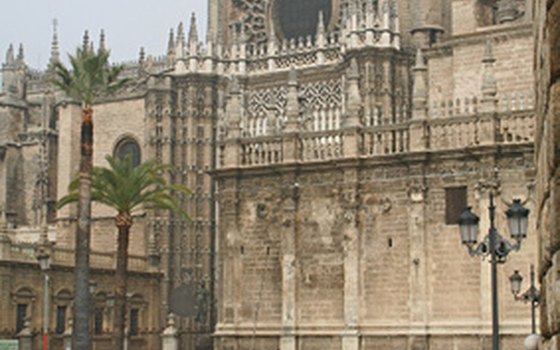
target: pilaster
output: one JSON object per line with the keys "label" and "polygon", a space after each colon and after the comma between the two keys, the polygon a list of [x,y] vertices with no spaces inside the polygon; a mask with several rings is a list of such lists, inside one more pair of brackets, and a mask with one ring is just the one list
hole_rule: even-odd
{"label": "pilaster", "polygon": [[296,340],[295,335],[297,311],[296,310],[296,279],[297,275],[296,256],[296,240],[298,228],[298,205],[300,193],[299,185],[295,176],[289,176],[285,183],[285,190],[286,196],[284,199],[282,211],[281,265],[282,273],[282,314],[281,318],[282,326],[282,334],[280,340],[280,350],[296,350]]}
{"label": "pilaster", "polygon": [[344,277],[344,320],[345,328],[342,338],[342,350],[359,350],[360,290],[360,264],[359,257],[360,237],[359,200],[358,196],[359,190],[356,186],[359,186],[358,172],[355,168],[350,170],[346,170],[344,174],[345,186],[342,190],[342,197],[341,199],[343,211],[342,224],[344,235],[343,251]]}
{"label": "pilaster", "polygon": [[409,254],[410,264],[409,262],[410,270],[409,275],[411,292],[409,296],[410,310],[410,322],[415,325],[419,325],[426,326],[428,321],[428,312],[429,304],[427,270],[428,272],[427,238],[426,225],[425,221],[426,215],[426,197],[427,189],[420,179],[409,185],[408,192],[409,199],[408,208],[408,226],[410,246]]}

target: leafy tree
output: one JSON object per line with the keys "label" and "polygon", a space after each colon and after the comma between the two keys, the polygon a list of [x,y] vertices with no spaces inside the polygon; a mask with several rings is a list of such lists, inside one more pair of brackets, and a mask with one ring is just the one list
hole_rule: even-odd
{"label": "leafy tree", "polygon": [[118,79],[123,67],[110,67],[109,62],[109,52],[103,49],[95,53],[88,43],[87,31],[84,37],[84,46],[77,49],[75,56],[69,55],[71,69],[67,69],[60,61],[54,65],[54,75],[52,83],[66,93],[71,98],[82,105],[80,165],[79,164],[79,186],[78,219],[75,248],[75,283],[74,318],[73,349],[91,350],[91,341],[89,327],[90,300],[89,285],[90,274],[89,259],[91,228],[91,182],[93,151],[93,104],[101,97],[114,93],[123,87],[127,80]]}
{"label": "leafy tree", "polygon": [[[124,348],[124,337],[127,287],[126,276],[128,257],[129,234],[133,221],[133,215],[135,211],[143,209],[157,209],[170,210],[188,219],[187,215],[172,193],[191,194],[185,186],[177,184],[169,184],[161,174],[170,169],[171,165],[162,165],[153,160],[146,161],[134,168],[130,157],[120,160],[107,156],[105,157],[111,168],[94,167],[92,177],[92,201],[101,203],[112,208],[117,211],[115,222],[118,229],[117,248],[117,258],[115,278],[115,304],[114,325],[115,329],[113,349],[120,350]],[[60,207],[79,200],[79,180],[75,179],[69,186],[69,194],[59,200],[58,206]]]}

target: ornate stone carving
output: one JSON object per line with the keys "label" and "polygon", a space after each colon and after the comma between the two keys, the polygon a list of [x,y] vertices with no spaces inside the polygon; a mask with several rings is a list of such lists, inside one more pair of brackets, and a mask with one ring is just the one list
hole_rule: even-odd
{"label": "ornate stone carving", "polygon": [[264,0],[232,0],[234,6],[242,12],[239,24],[242,28],[245,37],[248,43],[257,44],[261,44],[267,41],[266,24],[265,26],[268,1]]}

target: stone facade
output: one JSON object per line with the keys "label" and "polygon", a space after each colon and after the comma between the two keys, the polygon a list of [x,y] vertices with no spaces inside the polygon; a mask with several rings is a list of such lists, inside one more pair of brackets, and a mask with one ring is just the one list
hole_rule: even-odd
{"label": "stone facade", "polygon": [[541,319],[541,333],[544,339],[545,349],[558,349],[559,320],[560,312],[558,306],[559,295],[558,286],[558,267],[560,227],[559,222],[560,198],[560,174],[558,168],[558,162],[560,158],[560,128],[558,123],[560,114],[560,46],[559,42],[560,34],[560,1],[536,1],[535,6],[535,34],[538,39],[538,45],[535,51],[536,83],[537,96],[536,115],[535,161],[537,165],[537,230],[539,234],[539,276],[542,284]]}
{"label": "stone facade", "polygon": [[[490,270],[488,261],[470,258],[460,241],[452,204],[472,206],[481,218],[481,232],[488,230],[488,195],[491,190],[498,197],[498,229],[506,235],[504,211],[513,198],[522,198],[533,212],[538,212],[534,196],[534,96],[532,15],[524,1],[500,1],[496,8],[486,1],[462,0],[365,1],[361,0],[310,1],[307,8],[296,1],[210,0],[207,43],[200,44],[194,16],[186,34],[183,25],[171,31],[166,55],[157,59],[142,52],[137,62],[125,64],[125,74],[132,79],[123,92],[94,105],[94,164],[103,166],[105,154],[113,154],[124,139],[139,145],[142,159],[154,158],[174,166],[167,179],[190,186],[194,194],[180,200],[192,218],[191,224],[162,212],[141,211],[135,216],[130,251],[131,305],[142,305],[140,335],[131,337],[135,349],[159,349],[166,324],[165,341],[172,343],[177,335],[181,349],[253,350],[340,349],[469,349],[490,347]],[[51,305],[56,305],[57,292],[71,300],[70,276],[76,208],[51,209],[77,172],[80,108],[46,83],[52,71],[32,72],[26,66],[22,49],[17,56],[10,47],[3,68],[3,92],[0,98],[0,203],[5,228],[0,233],[1,289],[14,297],[0,300],[0,309],[12,316],[0,321],[4,337],[15,336],[18,303],[29,305],[32,328],[41,327],[41,277],[32,251],[46,225],[54,247]],[[534,218],[528,239],[499,271],[502,348],[517,349],[530,329],[529,309],[512,299],[506,278],[516,269],[523,270],[538,258]],[[93,277],[98,281],[99,301],[107,312],[115,247],[114,212],[94,206],[92,250]],[[306,24],[284,34],[285,25],[301,21],[317,23],[311,35]],[[59,60],[56,32],[53,39],[52,62]],[[104,327],[111,328],[110,312],[102,317]],[[169,311],[179,313],[174,322],[167,323]],[[103,333],[96,340],[100,347],[109,334]],[[280,10],[297,15],[279,18]],[[187,299],[182,293],[197,288]]]}

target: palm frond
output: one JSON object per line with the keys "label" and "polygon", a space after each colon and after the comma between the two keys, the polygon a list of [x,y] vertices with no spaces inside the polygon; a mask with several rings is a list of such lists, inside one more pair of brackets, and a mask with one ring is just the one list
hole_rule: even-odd
{"label": "palm frond", "polygon": [[[135,168],[129,156],[122,161],[109,156],[105,156],[109,167],[94,167],[92,173],[92,201],[97,202],[112,208],[119,212],[125,212],[130,213],[141,208],[150,209],[170,210],[185,219],[190,220],[187,214],[180,204],[178,196],[190,195],[191,191],[185,186],[181,184],[169,184],[162,175],[173,167],[172,166],[159,164],[154,160],[145,161]],[[79,179],[75,178],[69,186],[69,194],[62,198],[57,204],[59,208],[73,202],[77,202],[79,190]]]}

